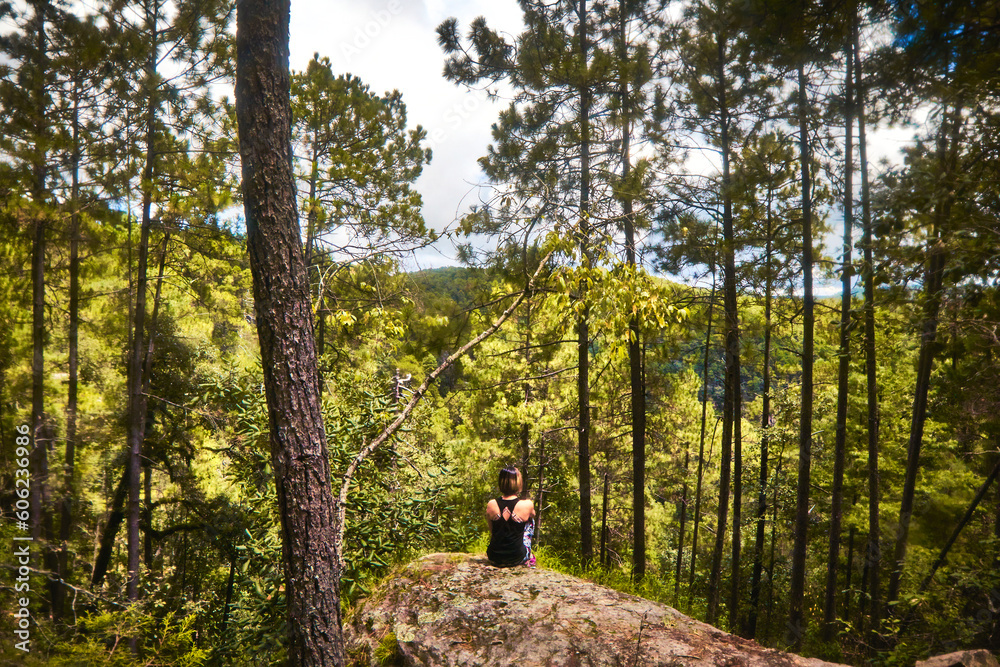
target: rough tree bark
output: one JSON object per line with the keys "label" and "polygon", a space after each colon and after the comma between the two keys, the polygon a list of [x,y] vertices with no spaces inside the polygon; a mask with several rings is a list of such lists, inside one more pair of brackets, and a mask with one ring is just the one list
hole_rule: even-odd
{"label": "rough tree bark", "polygon": [[289,0],[240,0],[237,12],[236,106],[242,167],[242,183],[257,324],[268,408],[271,456],[280,514],[287,607],[288,665],[344,665],[345,658],[339,595],[340,566],[335,547],[338,524],[321,409],[310,295],[296,208],[296,194],[292,170],[289,53]]}

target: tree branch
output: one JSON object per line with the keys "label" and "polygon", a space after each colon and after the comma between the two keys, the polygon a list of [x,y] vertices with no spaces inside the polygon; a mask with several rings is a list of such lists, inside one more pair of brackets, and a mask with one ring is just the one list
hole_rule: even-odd
{"label": "tree branch", "polygon": [[483,341],[495,333],[514,312],[533,290],[535,281],[554,252],[550,251],[539,263],[537,268],[525,287],[512,304],[487,328],[451,355],[427,376],[422,384],[413,393],[409,401],[393,422],[378,436],[363,448],[355,457],[344,474],[337,503],[337,531],[335,537],[334,551],[342,568],[344,567],[343,546],[344,527],[346,519],[347,498],[352,480],[357,470],[363,461],[399,429],[416,407],[436,379],[455,362]]}

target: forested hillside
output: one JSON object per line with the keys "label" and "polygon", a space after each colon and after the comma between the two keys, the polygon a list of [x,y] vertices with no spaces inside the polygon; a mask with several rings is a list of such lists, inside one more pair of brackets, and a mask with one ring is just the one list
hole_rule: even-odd
{"label": "forested hillside", "polygon": [[[420,552],[486,550],[484,509],[504,465],[522,469],[535,510],[538,563],[642,595],[763,645],[854,665],[897,665],[962,648],[1000,649],[1000,54],[1000,4],[975,0],[900,2],[522,0],[523,33],[493,31],[489,15],[466,26],[451,18],[436,29],[446,80],[505,100],[479,164],[489,194],[445,230],[428,225],[416,181],[433,155],[398,91],[380,94],[318,53],[303,71],[288,71],[288,3],[212,0],[66,3],[31,0],[0,4],[0,537],[0,655],[7,664],[213,665],[350,664],[341,625],[377,580]],[[900,161],[875,161],[870,137],[891,123],[913,129]],[[433,245],[453,248],[461,266],[409,272],[412,253]]]}

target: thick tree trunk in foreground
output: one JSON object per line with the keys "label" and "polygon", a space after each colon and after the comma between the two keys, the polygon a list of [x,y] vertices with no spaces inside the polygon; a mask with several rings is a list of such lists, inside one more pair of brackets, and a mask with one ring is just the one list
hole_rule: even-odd
{"label": "thick tree trunk in foreground", "polygon": [[310,296],[296,209],[296,196],[292,171],[290,93],[288,36],[290,11],[288,0],[242,0],[238,5],[237,38],[236,105],[242,164],[242,183],[257,321],[268,408],[271,451],[281,523],[288,620],[288,665],[343,665],[345,659],[339,596],[340,565],[336,555],[337,519],[321,410]]}

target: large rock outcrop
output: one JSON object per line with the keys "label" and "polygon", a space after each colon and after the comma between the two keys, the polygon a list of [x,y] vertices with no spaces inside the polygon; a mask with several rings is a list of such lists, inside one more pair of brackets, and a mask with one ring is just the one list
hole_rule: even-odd
{"label": "large rock outcrop", "polygon": [[383,585],[355,611],[346,628],[356,664],[485,667],[623,667],[628,666],[835,667],[830,663],[772,650],[690,618],[671,608],[547,569],[492,568],[483,557],[464,554],[432,554],[411,563]]}

